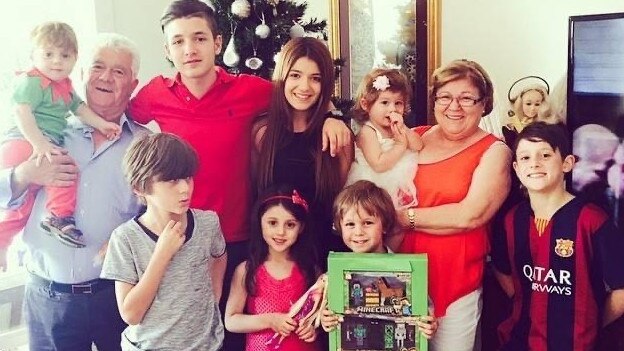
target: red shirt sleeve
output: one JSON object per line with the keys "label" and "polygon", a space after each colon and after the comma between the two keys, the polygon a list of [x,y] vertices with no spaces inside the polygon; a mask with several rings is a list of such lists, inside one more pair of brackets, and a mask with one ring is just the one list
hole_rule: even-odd
{"label": "red shirt sleeve", "polygon": [[138,123],[142,124],[146,124],[154,119],[151,110],[151,101],[155,98],[152,93],[153,89],[152,87],[155,81],[155,79],[146,85],[139,90],[135,97],[131,99],[127,111],[127,115],[129,115],[131,119]]}

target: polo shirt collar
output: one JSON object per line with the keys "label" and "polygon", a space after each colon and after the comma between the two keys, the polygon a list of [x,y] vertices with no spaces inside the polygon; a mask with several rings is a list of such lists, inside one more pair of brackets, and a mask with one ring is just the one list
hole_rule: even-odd
{"label": "polo shirt collar", "polygon": [[[235,79],[235,76],[231,74],[225,70],[221,67],[215,65],[215,70],[217,74],[216,81],[215,79],[215,84],[223,84],[228,83]],[[176,85],[180,85],[185,86],[181,79],[181,75],[178,71],[173,78],[164,78],[165,84],[169,89]]]}

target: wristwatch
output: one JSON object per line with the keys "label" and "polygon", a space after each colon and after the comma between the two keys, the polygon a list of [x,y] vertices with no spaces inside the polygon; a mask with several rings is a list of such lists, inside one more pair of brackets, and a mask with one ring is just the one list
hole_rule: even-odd
{"label": "wristwatch", "polygon": [[333,118],[338,119],[342,121],[344,121],[344,115],[341,110],[337,109],[332,109],[334,110],[329,110],[325,115],[326,118]]}
{"label": "wristwatch", "polygon": [[416,217],[415,214],[415,210],[413,207],[409,207],[407,210],[407,215],[409,224],[409,228],[412,230],[415,230],[415,221]]}

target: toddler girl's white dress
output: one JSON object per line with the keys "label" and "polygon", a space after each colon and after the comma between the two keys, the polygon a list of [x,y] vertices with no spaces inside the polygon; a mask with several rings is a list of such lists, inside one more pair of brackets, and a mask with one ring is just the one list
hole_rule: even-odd
{"label": "toddler girl's white dress", "polygon": [[[349,185],[359,180],[367,180],[371,181],[388,192],[392,198],[395,208],[400,209],[409,207],[413,207],[417,205],[416,190],[414,183],[414,179],[418,165],[418,153],[414,152],[410,150],[406,150],[403,155],[392,168],[384,172],[378,173],[373,170],[365,158],[360,148],[356,146],[355,151],[355,160],[351,166],[346,184]],[[383,152],[386,152],[394,146],[395,142],[394,138],[384,138],[380,132],[373,125],[370,121],[367,121],[362,128],[370,127],[374,130]]]}

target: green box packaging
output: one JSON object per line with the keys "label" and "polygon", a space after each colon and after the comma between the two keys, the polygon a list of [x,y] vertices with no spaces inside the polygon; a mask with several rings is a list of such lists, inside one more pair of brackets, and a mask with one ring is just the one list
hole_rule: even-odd
{"label": "green box packaging", "polygon": [[329,309],[344,316],[344,321],[330,333],[330,351],[427,351],[427,339],[419,332],[415,322],[419,316],[428,315],[427,278],[427,256],[423,254],[379,254],[369,253],[363,254],[330,252],[328,260],[328,301]]}

